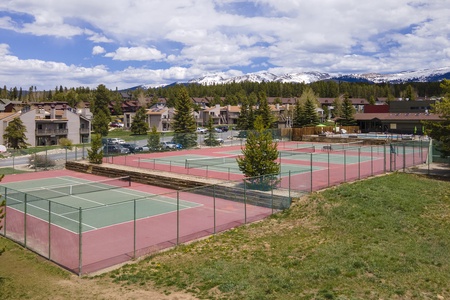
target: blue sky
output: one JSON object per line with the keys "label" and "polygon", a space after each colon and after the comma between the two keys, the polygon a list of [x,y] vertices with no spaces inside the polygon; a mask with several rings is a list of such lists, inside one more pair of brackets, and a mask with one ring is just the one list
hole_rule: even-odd
{"label": "blue sky", "polygon": [[188,80],[212,74],[218,74],[227,77],[268,70],[276,75],[314,71],[336,74],[361,73],[388,73],[450,66],[450,8],[447,0],[365,0],[256,0],[252,1],[218,0],[110,0],[106,2],[97,0],[2,0],[0,4],[0,86],[28,88],[35,85],[38,90],[53,89],[57,86],[73,87],[84,86],[95,87],[102,83],[111,89],[122,89],[143,84],[156,85]]}

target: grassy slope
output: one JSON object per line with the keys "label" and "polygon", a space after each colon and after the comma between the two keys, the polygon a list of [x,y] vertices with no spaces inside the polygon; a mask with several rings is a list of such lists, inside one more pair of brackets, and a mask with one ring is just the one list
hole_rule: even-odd
{"label": "grassy slope", "polygon": [[[234,299],[419,299],[450,299],[450,183],[400,173],[345,185],[303,198],[290,210],[266,220],[160,254],[93,279],[83,279],[84,285],[94,283],[106,288],[114,287],[133,291],[152,289],[154,284],[171,292],[173,288],[191,292],[201,298]],[[0,294],[7,292],[14,298],[28,290],[26,298],[34,298],[51,293],[64,299],[65,295],[55,282],[67,278],[68,274],[15,247],[11,247],[0,259]],[[23,279],[12,266],[16,266],[16,260],[27,274]],[[7,241],[0,239],[0,247]],[[81,294],[83,287],[82,283],[79,288]]]}

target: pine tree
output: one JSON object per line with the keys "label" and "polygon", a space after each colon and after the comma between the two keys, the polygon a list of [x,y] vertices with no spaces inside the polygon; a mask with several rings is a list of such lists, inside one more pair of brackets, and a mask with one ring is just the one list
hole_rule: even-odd
{"label": "pine tree", "polygon": [[333,107],[332,114],[334,118],[338,118],[342,116],[342,102],[340,98],[341,97],[336,97],[333,102],[332,105]]}
{"label": "pine tree", "polygon": [[92,122],[93,132],[99,134],[103,136],[107,136],[109,131],[109,127],[108,125],[110,121],[110,115],[105,111],[107,110],[98,110],[94,115]]}
{"label": "pine tree", "polygon": [[355,109],[351,101],[348,96],[349,95],[344,95],[344,100],[342,104],[342,115],[339,121],[343,126],[351,126],[356,124],[356,120],[354,119]]}
{"label": "pine tree", "polygon": [[180,87],[177,92],[175,98],[175,109],[174,120],[173,124],[174,134],[173,141],[176,143],[181,144],[184,149],[191,148],[197,145],[196,123],[195,119],[193,115],[192,102],[187,90],[185,87]]}
{"label": "pine tree", "polygon": [[[104,85],[100,84],[94,93],[94,98],[91,104],[91,110],[93,114],[93,120],[92,124],[94,133],[100,134],[107,137],[109,129],[108,124],[110,123],[111,117],[109,109],[110,97],[109,92]],[[63,88],[61,86],[60,90]]]}
{"label": "pine tree", "polygon": [[91,148],[87,150],[88,154],[88,160],[90,163],[97,164],[102,164],[103,155],[102,144],[102,136],[99,134],[93,134],[91,138]]}
{"label": "pine tree", "polygon": [[304,127],[306,125],[304,109],[303,105],[298,99],[295,104],[294,110],[293,121],[293,127],[296,128]]}
{"label": "pine tree", "polygon": [[241,104],[240,113],[238,117],[237,124],[237,129],[242,130],[247,130],[249,126],[248,125],[249,104],[247,98],[243,98]]}
{"label": "pine tree", "polygon": [[130,128],[132,133],[136,135],[145,135],[149,129],[149,125],[146,121],[146,111],[144,107],[140,107],[137,111],[132,121],[131,128]]}
{"label": "pine tree", "polygon": [[208,130],[207,135],[204,141],[207,146],[216,146],[220,144],[220,143],[217,139],[217,137],[215,133],[213,119],[211,118],[209,118],[207,128]]}
{"label": "pine tree", "polygon": [[261,116],[262,118],[263,123],[264,127],[269,129],[273,127],[274,119],[270,108],[267,99],[266,95],[264,92],[260,92],[259,97],[259,107],[257,113],[257,115]]}
{"label": "pine tree", "polygon": [[157,130],[156,126],[153,126],[150,133],[149,134],[147,142],[150,151],[159,151],[161,150],[160,141],[160,134]]}
{"label": "pine tree", "polygon": [[11,121],[5,129],[5,133],[3,136],[6,146],[15,149],[25,149],[31,145],[26,142],[27,139],[25,134],[27,131],[25,126],[20,118],[16,117]]}
{"label": "pine tree", "polygon": [[314,93],[312,89],[308,87],[308,88],[305,89],[300,98],[300,102],[304,103],[304,117],[305,125],[310,126],[314,126],[319,124],[320,122],[317,112],[317,105],[318,103],[317,98],[314,94]]}
{"label": "pine tree", "polygon": [[270,131],[264,127],[264,123],[261,116],[257,116],[254,126],[256,130],[249,133],[246,142],[246,146],[242,150],[243,156],[238,157],[237,161],[239,168],[244,174],[251,187],[266,189],[270,189],[277,181],[277,175],[280,171],[280,165],[277,161],[278,156],[277,143],[273,141]]}
{"label": "pine tree", "polygon": [[423,123],[426,127],[426,133],[432,138],[437,141],[437,149],[441,152],[442,156],[450,156],[450,80],[445,79],[441,82],[440,86],[444,93],[444,98],[433,106],[431,112],[439,115],[442,120],[439,122],[424,121]]}

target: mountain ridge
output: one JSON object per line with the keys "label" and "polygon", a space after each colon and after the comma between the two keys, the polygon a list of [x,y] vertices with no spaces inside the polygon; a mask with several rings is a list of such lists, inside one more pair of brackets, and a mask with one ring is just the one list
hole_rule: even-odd
{"label": "mountain ridge", "polygon": [[141,85],[145,88],[154,87],[168,86],[176,84],[200,84],[204,85],[223,84],[237,82],[237,83],[246,81],[253,82],[270,82],[293,83],[303,83],[307,84],[323,80],[331,80],[347,82],[385,83],[431,82],[437,82],[446,79],[450,79],[450,66],[433,69],[425,69],[413,71],[405,71],[387,74],[376,73],[348,74],[341,74],[333,75],[326,73],[314,71],[293,73],[289,73],[278,75],[267,71],[263,71],[252,73],[248,73],[240,76],[228,77],[220,73],[210,74],[197,78],[182,82],[177,82],[166,85]]}

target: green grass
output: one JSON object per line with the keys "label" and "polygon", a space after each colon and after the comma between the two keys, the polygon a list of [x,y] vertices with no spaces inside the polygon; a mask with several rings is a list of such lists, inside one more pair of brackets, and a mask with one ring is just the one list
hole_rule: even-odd
{"label": "green grass", "polygon": [[116,283],[139,286],[150,280],[162,287],[172,287],[191,292],[200,298],[223,299],[408,299],[434,299],[440,295],[445,299],[450,297],[450,183],[428,179],[406,174],[394,174],[346,185],[315,194],[300,201],[290,210],[259,223],[239,228],[203,241],[179,247],[174,250],[151,257],[140,263],[128,265],[107,275]]}
{"label": "green grass", "polygon": [[[177,290],[191,293],[202,299],[450,299],[450,182],[430,179],[410,174],[396,173],[341,186],[308,196],[296,201],[291,209],[254,224],[237,228],[210,238],[155,255],[94,278],[84,278],[79,284],[61,285],[61,280],[68,280],[68,273],[0,236],[0,249],[6,247],[6,251],[0,258],[0,294],[3,299],[48,299],[50,294],[53,298],[101,299],[88,294],[94,283],[98,289],[120,290],[137,292],[158,287],[162,293],[169,294]],[[96,295],[104,294],[97,291]]]}

